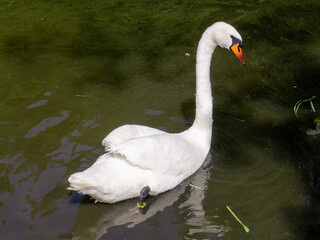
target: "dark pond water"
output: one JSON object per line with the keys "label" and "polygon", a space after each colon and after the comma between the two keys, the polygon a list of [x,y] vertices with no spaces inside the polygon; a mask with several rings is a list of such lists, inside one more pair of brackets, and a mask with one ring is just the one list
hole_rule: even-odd
{"label": "dark pond water", "polygon": [[[0,239],[232,239],[318,239],[320,232],[320,155],[319,136],[306,134],[309,124],[307,115],[310,107],[306,102],[299,109],[300,120],[294,116],[293,107],[298,100],[319,96],[320,82],[320,30],[320,1],[279,1],[275,0],[265,1],[120,1],[83,1],[2,0],[0,4],[0,113]],[[149,199],[149,208],[144,215],[137,212],[135,199],[115,204],[94,204],[92,200],[66,190],[68,177],[73,173],[84,169],[91,165],[102,152],[101,141],[112,129],[126,123],[142,124],[178,133],[189,127],[194,115],[195,61],[196,47],[202,32],[211,24],[221,20],[233,24],[243,36],[247,66],[243,67],[227,50],[217,49],[213,58],[212,79],[214,98],[214,123],[212,149],[203,168],[172,191]],[[251,229],[247,234],[225,206],[230,205],[241,221]],[[313,100],[316,109],[320,110],[320,99]]]}

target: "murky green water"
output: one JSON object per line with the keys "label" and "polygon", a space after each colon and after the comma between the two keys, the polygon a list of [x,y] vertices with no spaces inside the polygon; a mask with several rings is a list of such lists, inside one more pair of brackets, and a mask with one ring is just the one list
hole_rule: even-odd
{"label": "murky green water", "polygon": [[[320,3],[316,1],[118,1],[47,1],[35,0],[13,1],[5,0],[0,3],[0,112],[0,239],[231,239],[318,239],[320,226],[320,158],[319,135],[307,136],[307,104],[301,106],[301,120],[295,118],[292,109],[297,100],[319,95],[320,83],[319,37],[320,33]],[[244,51],[248,64],[244,68],[227,50],[217,49],[213,58],[212,72],[214,99],[214,124],[212,150],[207,160],[207,166],[173,190],[148,200],[151,208],[144,214],[137,213],[135,199],[115,204],[95,204],[89,199],[66,190],[69,175],[90,166],[103,151],[101,141],[112,129],[126,123],[141,124],[164,129],[170,132],[180,132],[189,127],[194,115],[195,57],[197,43],[205,27],[222,20],[233,24],[243,36],[245,46]],[[228,204],[250,230],[247,234],[226,208]],[[315,108],[320,109],[320,100],[315,99]],[[190,183],[202,189],[190,187]]]}

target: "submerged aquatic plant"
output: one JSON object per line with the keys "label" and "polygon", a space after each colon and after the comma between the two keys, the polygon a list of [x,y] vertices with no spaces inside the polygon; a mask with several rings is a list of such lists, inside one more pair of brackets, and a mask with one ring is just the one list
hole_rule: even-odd
{"label": "submerged aquatic plant", "polygon": [[314,105],[312,101],[313,100],[317,97],[314,96],[308,99],[300,100],[294,105],[294,112],[296,117],[299,118],[298,111],[302,103],[309,102],[310,104],[311,109],[309,112],[308,117],[309,127],[306,133],[309,135],[313,135],[320,134],[320,117],[316,112]]}
{"label": "submerged aquatic plant", "polygon": [[[317,97],[314,96],[312,97],[307,99],[301,100],[298,101],[294,106],[294,112],[296,117],[299,118],[298,113],[299,107],[300,107],[302,103],[309,102],[310,102],[311,109],[314,113],[316,112],[313,102],[311,101]],[[320,119],[319,118],[315,118],[314,121],[317,122],[315,121],[320,121]]]}

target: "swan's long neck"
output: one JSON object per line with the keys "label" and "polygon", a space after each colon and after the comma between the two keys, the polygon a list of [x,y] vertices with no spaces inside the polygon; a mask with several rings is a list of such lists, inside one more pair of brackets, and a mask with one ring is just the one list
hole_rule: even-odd
{"label": "swan's long neck", "polygon": [[198,45],[196,63],[196,113],[195,120],[193,124],[192,128],[205,130],[210,132],[210,137],[211,139],[212,121],[212,95],[210,77],[210,68],[212,55],[216,46],[216,44],[209,38],[211,37],[209,33],[213,29],[208,28],[204,33],[201,38]]}

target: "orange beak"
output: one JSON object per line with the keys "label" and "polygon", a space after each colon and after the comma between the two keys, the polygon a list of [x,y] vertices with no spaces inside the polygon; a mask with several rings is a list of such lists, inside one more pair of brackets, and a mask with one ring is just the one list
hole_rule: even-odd
{"label": "orange beak", "polygon": [[231,50],[244,66],[246,63],[246,61],[243,55],[241,47],[240,48],[239,43],[237,43],[230,47]]}

